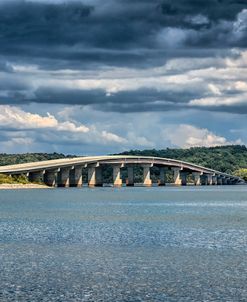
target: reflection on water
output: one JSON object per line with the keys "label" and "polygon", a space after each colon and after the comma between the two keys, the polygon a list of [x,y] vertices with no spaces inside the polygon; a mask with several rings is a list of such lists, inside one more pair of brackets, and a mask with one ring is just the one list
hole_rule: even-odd
{"label": "reflection on water", "polygon": [[150,301],[246,301],[247,293],[247,187],[243,186],[224,187],[150,188],[113,188],[3,191],[0,196],[0,301]]}

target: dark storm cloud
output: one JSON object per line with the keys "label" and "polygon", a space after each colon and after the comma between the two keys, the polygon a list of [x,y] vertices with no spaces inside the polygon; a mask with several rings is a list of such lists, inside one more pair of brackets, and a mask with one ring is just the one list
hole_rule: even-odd
{"label": "dark storm cloud", "polygon": [[[31,101],[42,103],[53,103],[66,104],[83,105],[89,105],[98,110],[108,112],[118,112],[122,113],[141,112],[169,111],[174,110],[181,110],[188,109],[188,102],[197,96],[198,92],[194,90],[178,92],[170,91],[158,91],[154,89],[140,89],[133,91],[123,91],[107,96],[104,90],[90,90],[86,91],[76,90],[65,90],[55,91],[43,88],[37,91],[36,98]],[[225,112],[241,114],[247,114],[247,104],[236,104],[234,105],[227,105],[209,106],[201,107],[195,105],[190,108],[196,108],[204,111],[205,110],[220,112]]]}
{"label": "dark storm cloud", "polygon": [[[208,106],[188,105],[189,101],[198,95],[196,88],[193,90],[187,90],[174,92],[169,90],[165,91],[158,91],[154,89],[145,89],[143,88],[132,91],[123,91],[113,94],[107,95],[105,91],[100,89],[81,90],[75,89],[40,87],[31,95],[26,94],[24,90],[21,92],[12,92],[7,96],[0,97],[0,104],[15,104],[25,103],[27,104],[31,102],[43,104],[80,105],[89,105],[93,108],[100,111],[107,112],[129,113],[133,112],[152,112],[182,110],[190,108],[191,109],[195,108],[203,111],[206,110],[220,112],[229,112],[240,114],[247,114],[247,105],[243,104],[230,105]],[[239,95],[238,91],[228,92],[228,95]],[[205,96],[208,94],[204,91]]]}
{"label": "dark storm cloud", "polygon": [[[73,66],[75,60],[82,70],[87,63],[93,64],[98,63],[117,66],[136,62],[140,67],[152,58],[152,64],[157,64],[161,58],[170,57],[170,50],[165,43],[157,41],[157,36],[165,28],[178,28],[184,32],[183,48],[198,47],[204,46],[222,48],[227,45],[234,46],[246,46],[246,33],[244,32],[236,39],[231,38],[231,28],[226,24],[220,24],[223,20],[231,22],[237,19],[237,14],[246,7],[246,1],[219,0],[199,1],[183,0],[163,1],[159,0],[149,1],[138,0],[91,1],[91,6],[81,1],[69,1],[57,3],[35,2],[16,0],[18,1],[3,1],[0,5],[0,54],[7,56],[12,56],[12,59],[26,61],[31,60],[41,65],[48,60],[54,60],[57,68],[62,65]],[[194,15],[201,15],[208,18],[208,22],[193,21]]]}
{"label": "dark storm cloud", "polygon": [[[240,114],[247,114],[247,104],[243,102],[236,102],[236,104],[228,105],[222,104],[215,106],[209,105],[191,104],[191,100],[210,97],[214,97],[208,90],[208,85],[203,86],[197,85],[176,90],[169,88],[160,90],[153,88],[138,88],[134,90],[125,90],[108,94],[104,89],[99,89],[93,88],[84,90],[80,89],[59,87],[40,87],[33,89],[24,81],[7,81],[0,81],[0,104],[18,105],[23,104],[37,103],[47,105],[51,104],[70,105],[76,105],[89,106],[94,109],[104,112],[116,112],[121,113],[173,111],[191,109],[195,108],[204,111],[229,112]],[[247,96],[239,90],[235,89],[228,89],[223,92],[222,100],[229,98],[233,98],[245,100]]]}
{"label": "dark storm cloud", "polygon": [[[83,105],[91,105],[98,109],[105,111],[129,112],[136,111],[149,111],[153,105],[153,111],[163,108],[163,110],[169,110],[174,107],[174,106],[179,98],[181,103],[186,103],[195,95],[188,93],[172,93],[168,91],[159,92],[153,89],[140,89],[133,91],[124,91],[110,95],[107,95],[105,91],[100,89],[88,90],[67,89],[61,88],[51,88],[43,87],[38,89],[34,92],[32,97],[25,95],[25,93],[15,91],[15,98],[12,94],[6,97],[1,97],[0,102],[1,104],[10,103],[15,104],[21,102],[35,102],[49,104],[62,104]],[[156,105],[152,104],[157,101]],[[11,102],[14,98],[15,102]]]}
{"label": "dark storm cloud", "polygon": [[222,113],[220,112],[228,113],[232,113],[242,115],[246,115],[247,113],[247,104],[236,104],[234,105],[226,105],[212,106],[208,105],[210,106],[201,107],[197,106],[193,106],[193,108],[198,109],[201,111],[206,111],[217,112]]}
{"label": "dark storm cloud", "polygon": [[[247,5],[245,0],[210,0],[206,1],[178,0],[102,0],[58,1],[30,1],[20,0],[0,1],[0,104],[17,104],[33,102],[40,103],[76,104],[89,105],[101,111],[131,112],[176,110],[185,108],[190,100],[209,96],[204,87],[193,87],[178,91],[173,88],[160,87],[146,88],[140,85],[135,90],[126,88],[122,91],[108,95],[106,90],[92,87],[84,90],[74,89],[67,89],[50,84],[44,87],[44,75],[40,71],[47,72],[47,82],[52,81],[51,71],[61,71],[61,69],[78,70],[82,73],[74,78],[78,81],[85,71],[85,79],[88,71],[93,71],[94,75],[105,68],[119,67],[143,69],[164,65],[168,60],[176,58],[211,58],[228,56],[232,47],[247,47]],[[243,113],[240,106],[229,107],[218,106],[207,109],[229,111]],[[36,71],[19,71],[14,68],[18,64],[23,66],[32,64],[39,67]],[[178,66],[175,74],[183,73],[184,66]],[[239,55],[231,54],[231,58]],[[42,84],[38,82],[42,76]],[[171,69],[167,74],[173,74]],[[205,77],[205,87],[208,83]],[[62,72],[58,77],[62,78]]]}
{"label": "dark storm cloud", "polygon": [[236,16],[242,9],[246,8],[246,0],[209,0],[205,1],[185,0],[164,0],[161,4],[161,8],[164,15],[172,16],[175,19],[177,15],[179,17],[187,15],[191,15],[202,14],[208,17],[211,22],[222,20],[235,20]]}

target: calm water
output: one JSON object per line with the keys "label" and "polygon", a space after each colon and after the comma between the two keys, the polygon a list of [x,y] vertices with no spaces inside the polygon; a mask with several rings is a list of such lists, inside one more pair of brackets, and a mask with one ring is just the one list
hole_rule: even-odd
{"label": "calm water", "polygon": [[113,188],[1,191],[0,194],[0,301],[113,301],[247,301],[247,186],[224,187],[150,188],[130,188],[114,189]]}

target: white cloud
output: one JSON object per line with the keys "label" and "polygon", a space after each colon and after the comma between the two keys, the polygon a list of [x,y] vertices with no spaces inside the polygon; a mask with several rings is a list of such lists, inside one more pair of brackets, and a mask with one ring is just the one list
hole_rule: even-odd
{"label": "white cloud", "polygon": [[106,140],[106,142],[107,142],[111,141],[109,142],[123,143],[127,143],[127,140],[117,135],[106,131],[102,131],[102,138]]}
{"label": "white cloud", "polygon": [[74,132],[81,133],[86,133],[90,131],[91,130],[87,127],[83,125],[77,126],[73,123],[68,121],[66,122],[58,122],[57,126],[57,130],[60,131]]}
{"label": "white cloud", "polygon": [[232,144],[240,144],[242,140],[237,140],[233,142],[227,140],[225,137],[217,135],[205,128],[198,128],[192,125],[185,124],[175,125],[176,124],[168,126],[163,132],[163,135],[165,138],[170,140],[171,144],[175,146],[184,148],[205,146],[206,147],[225,145]]}
{"label": "white cloud", "polygon": [[6,128],[8,127],[18,129],[53,129],[59,131],[76,132],[80,132],[85,133],[89,131],[89,128],[83,125],[78,126],[73,123],[69,122],[60,122],[51,114],[47,113],[47,116],[42,116],[38,114],[34,114],[29,112],[25,112],[25,111],[17,107],[5,105],[0,105],[0,125]]}
{"label": "white cloud", "polygon": [[[34,145],[41,140],[43,142],[57,145],[70,143],[73,144],[83,144],[81,143],[100,145],[108,144],[110,145],[119,144],[123,145],[128,143],[128,140],[114,133],[104,130],[99,130],[93,125],[88,127],[78,122],[73,121],[60,121],[55,116],[48,113],[44,116],[27,112],[18,107],[5,105],[0,105],[0,127],[5,130],[5,134],[8,138],[2,145],[3,147],[8,149],[14,146],[27,146]],[[64,117],[63,112],[69,119],[69,110],[60,112],[57,116]],[[7,130],[11,129],[11,131]]]}
{"label": "white cloud", "polygon": [[[155,148],[160,149],[173,146],[182,147],[222,145],[230,143],[242,143],[239,138],[246,142],[246,137],[245,133],[231,133],[233,141],[227,139],[227,131],[222,135],[217,134],[207,129],[187,124],[173,124],[175,120],[187,120],[192,116],[184,111],[170,112],[165,115],[161,112],[125,115],[118,113],[110,114],[111,118],[109,118],[109,113],[93,110],[89,107],[74,106],[70,111],[62,107],[58,107],[50,108],[53,118],[58,121],[58,126],[50,127],[44,127],[42,122],[40,128],[30,128],[30,126],[23,128],[22,123],[16,126],[16,118],[12,118],[12,125],[4,125],[4,121],[0,119],[0,126],[2,130],[0,134],[0,152],[62,152],[72,154],[94,155],[101,154],[115,153],[131,149],[148,149]],[[32,105],[25,110],[15,107],[11,107],[15,113],[21,110],[23,115],[32,112],[39,111],[36,105]],[[90,131],[86,132],[80,131],[81,120],[86,122]],[[233,127],[241,129],[241,122],[237,123],[232,123],[232,117],[229,116],[230,122]],[[194,112],[195,123],[200,123],[196,116],[197,112]],[[217,119],[224,123],[224,121],[217,113]],[[213,117],[214,113],[208,113],[209,119]],[[45,114],[37,114],[42,118]]]}
{"label": "white cloud", "polygon": [[247,83],[242,81],[238,81],[234,83],[234,88],[241,91],[246,91],[247,93]]}
{"label": "white cloud", "polygon": [[209,84],[208,87],[211,92],[216,95],[221,95],[222,94],[220,90],[217,86],[213,84]]}
{"label": "white cloud", "polygon": [[194,99],[189,102],[189,105],[192,106],[206,107],[211,106],[215,107],[220,106],[229,106],[245,104],[247,105],[247,94],[241,94],[243,95],[238,95],[231,97],[226,96],[216,97],[210,97],[198,99]]}

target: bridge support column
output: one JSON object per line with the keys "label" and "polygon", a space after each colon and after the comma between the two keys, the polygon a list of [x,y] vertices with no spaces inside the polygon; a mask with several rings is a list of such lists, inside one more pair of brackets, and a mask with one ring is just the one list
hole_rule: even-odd
{"label": "bridge support column", "polygon": [[192,175],[194,181],[194,185],[196,186],[200,186],[201,184],[201,174],[203,173],[199,172],[193,172]]}
{"label": "bridge support column", "polygon": [[208,174],[207,177],[207,185],[212,185],[213,183],[213,178],[212,180],[213,176],[212,174]]}
{"label": "bridge support column", "polygon": [[231,179],[232,178],[228,177],[226,179],[226,184],[229,185],[231,184]]}
{"label": "bridge support column", "polygon": [[102,168],[97,164],[88,167],[88,186],[90,187],[101,186],[103,185],[102,178]]}
{"label": "bridge support column", "polygon": [[44,171],[38,171],[34,172],[30,172],[28,176],[30,182],[34,182],[39,183],[44,181]]}
{"label": "bridge support column", "polygon": [[222,185],[227,185],[227,179],[228,178],[224,177],[222,179]]}
{"label": "bridge support column", "polygon": [[223,184],[222,177],[221,176],[217,176],[217,185],[222,185]]}
{"label": "bridge support column", "polygon": [[150,175],[150,167],[153,165],[142,165],[143,171],[143,185],[146,186],[152,186],[152,181]]}
{"label": "bridge support column", "polygon": [[212,176],[212,185],[217,185],[217,176]]}
{"label": "bridge support column", "polygon": [[73,168],[70,172],[70,187],[82,187],[83,183],[82,178],[82,166],[77,166]]}
{"label": "bridge support column", "polygon": [[57,186],[60,187],[69,187],[70,185],[70,172],[71,168],[61,168],[58,174],[57,182]]}
{"label": "bridge support column", "polygon": [[236,179],[231,179],[230,182],[231,185],[236,185],[237,181]]}
{"label": "bridge support column", "polygon": [[175,168],[172,168],[172,170],[174,173],[174,184],[178,186],[182,185],[182,181],[180,176],[181,176],[180,174],[182,169],[177,167],[173,167]]}
{"label": "bridge support column", "polygon": [[130,167],[127,167],[128,178],[127,178],[126,182],[126,186],[134,186],[134,168],[132,166],[128,166]]}
{"label": "bridge support column", "polygon": [[161,186],[165,186],[166,182],[166,174],[168,169],[164,167],[162,167],[159,169],[160,173],[158,185]]}
{"label": "bridge support column", "polygon": [[53,187],[57,186],[56,185],[57,174],[58,170],[46,170],[44,176],[44,181],[46,185]]}
{"label": "bridge support column", "polygon": [[121,187],[122,185],[121,173],[121,169],[122,165],[113,165],[113,183],[115,187]]}

